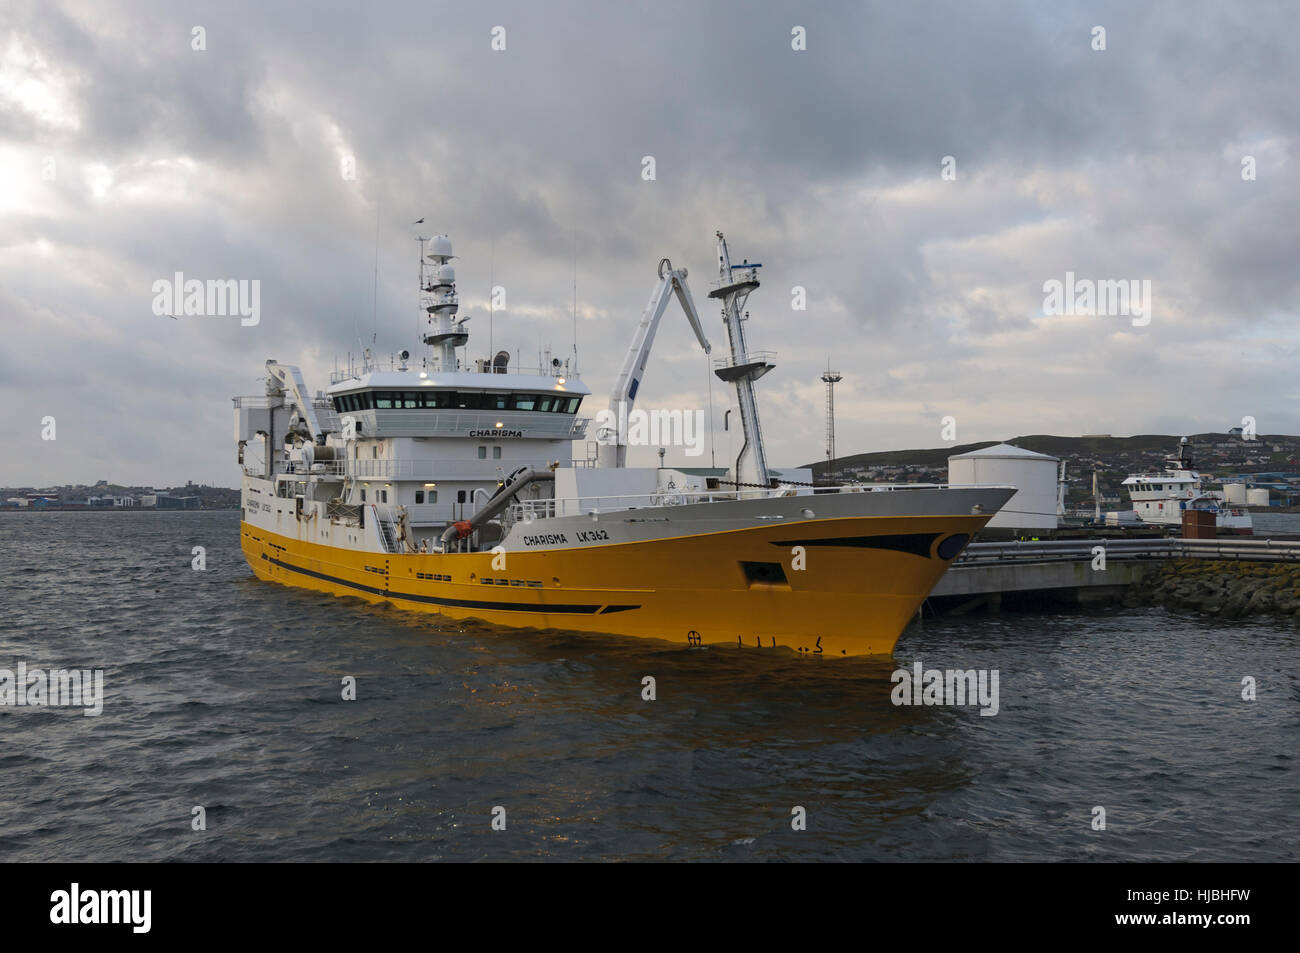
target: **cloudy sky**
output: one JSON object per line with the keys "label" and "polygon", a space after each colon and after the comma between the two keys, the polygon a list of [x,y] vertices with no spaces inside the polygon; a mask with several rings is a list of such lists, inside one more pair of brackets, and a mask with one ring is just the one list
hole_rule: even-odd
{"label": "cloudy sky", "polygon": [[[265,359],[299,363],[313,388],[361,341],[385,354],[412,346],[417,323],[415,218],[454,239],[463,313],[473,314],[470,356],[485,355],[488,289],[504,286],[508,309],[495,315],[493,341],[534,359],[540,346],[571,351],[575,251],[581,374],[602,405],[663,256],[687,267],[715,347],[726,339],[711,301],[715,229],[726,232],[735,257],[764,262],[764,286],[751,297],[750,346],[778,351],[778,369],[760,382],[759,401],[773,465],[806,463],[824,454],[824,368],[845,374],[836,396],[840,453],[941,444],[941,417],[955,417],[959,442],[1025,435],[1222,431],[1254,415],[1261,433],[1300,433],[1299,300],[1300,9],[1293,3],[734,2],[568,3],[5,2],[0,11],[0,383],[0,484],[238,482],[229,397],[258,393]],[[707,362],[673,304],[640,396],[642,407],[707,407]],[[153,314],[153,283],[179,272],[190,278],[259,280],[261,320]],[[1151,281],[1150,316],[1045,314],[1045,281],[1078,279]],[[40,439],[45,416],[55,417],[57,440]],[[792,308],[794,287],[806,288],[806,311]]]}

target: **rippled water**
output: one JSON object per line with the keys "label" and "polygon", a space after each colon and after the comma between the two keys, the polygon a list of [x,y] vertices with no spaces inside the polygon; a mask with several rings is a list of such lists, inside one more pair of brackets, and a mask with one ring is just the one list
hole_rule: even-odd
{"label": "rippled water", "polygon": [[[7,513],[0,520],[5,609],[0,627],[0,666],[104,667],[107,699],[97,719],[69,710],[0,708],[0,859],[13,860],[839,859],[844,860],[1295,860],[1300,853],[1294,818],[1300,794],[1295,761],[1300,729],[1300,636],[1290,623],[1255,621],[1223,625],[1159,611],[970,616],[912,626],[891,662],[816,659],[464,624],[256,582],[237,547],[238,513]],[[919,658],[929,667],[990,668],[1000,672],[1000,712],[983,718],[975,708],[897,707],[890,703],[890,672]],[[1258,679],[1258,701],[1240,700],[1244,675]],[[189,568],[195,544],[207,547],[207,571]],[[208,830],[191,831],[193,806],[206,807]],[[340,681],[357,677],[358,700],[341,700]],[[657,678],[657,701],[640,698],[644,675]],[[790,829],[795,805],[807,808],[807,831]],[[1107,831],[1090,830],[1094,805],[1107,811]],[[506,808],[507,830],[491,830],[491,810]]]}

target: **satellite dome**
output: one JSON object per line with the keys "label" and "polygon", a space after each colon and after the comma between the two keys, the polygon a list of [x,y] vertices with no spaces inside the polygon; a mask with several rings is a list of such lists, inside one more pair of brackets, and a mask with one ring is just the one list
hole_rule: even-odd
{"label": "satellite dome", "polygon": [[454,267],[449,264],[441,264],[437,270],[437,277],[441,283],[451,284],[455,282],[456,277]]}
{"label": "satellite dome", "polygon": [[431,240],[429,248],[428,257],[432,259],[448,259],[453,257],[452,245],[448,235],[438,235]]}

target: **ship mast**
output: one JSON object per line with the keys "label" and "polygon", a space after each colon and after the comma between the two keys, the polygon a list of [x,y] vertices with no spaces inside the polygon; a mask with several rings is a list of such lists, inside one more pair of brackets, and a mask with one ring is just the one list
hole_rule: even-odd
{"label": "ship mast", "polygon": [[771,485],[753,384],[774,367],[767,354],[749,355],[745,338],[743,308],[751,291],[758,287],[757,270],[762,265],[745,262],[733,269],[723,232],[717,231],[720,286],[708,295],[721,300],[731,353],[714,372],[720,379],[734,384],[742,423],[743,443],[735,462],[735,479],[737,483],[751,482],[766,487]]}
{"label": "ship mast", "polygon": [[[420,256],[419,278],[422,308],[426,314],[421,340],[431,348],[435,371],[452,372],[458,369],[455,348],[467,344],[468,333],[464,326],[470,317],[457,318],[458,299],[455,283],[455,272],[450,260],[454,257],[450,240],[445,234],[429,239],[422,236],[418,238],[421,247]],[[427,241],[431,250],[425,255]]]}

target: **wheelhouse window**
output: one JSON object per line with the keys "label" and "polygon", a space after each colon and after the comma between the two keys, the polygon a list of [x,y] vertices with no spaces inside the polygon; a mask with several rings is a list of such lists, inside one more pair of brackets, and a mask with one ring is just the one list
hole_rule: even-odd
{"label": "wheelhouse window", "polygon": [[581,403],[583,397],[551,393],[466,392],[446,390],[423,389],[415,391],[367,391],[336,396],[332,400],[336,412],[345,413],[373,409],[450,409],[499,411],[508,410],[575,414]]}
{"label": "wheelhouse window", "polygon": [[337,412],[354,412],[372,408],[371,395],[368,391],[360,393],[340,395],[332,399]]}

